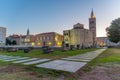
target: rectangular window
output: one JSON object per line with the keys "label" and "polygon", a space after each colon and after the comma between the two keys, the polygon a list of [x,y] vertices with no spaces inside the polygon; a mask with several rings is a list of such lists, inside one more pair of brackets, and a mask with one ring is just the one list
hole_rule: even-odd
{"label": "rectangular window", "polygon": [[39,37],[37,37],[37,40],[39,40]]}
{"label": "rectangular window", "polygon": [[51,36],[51,40],[53,40],[53,36]]}
{"label": "rectangular window", "polygon": [[47,36],[47,40],[49,40],[49,36]]}
{"label": "rectangular window", "polygon": [[49,36],[49,40],[51,40],[51,36]]}
{"label": "rectangular window", "polygon": [[44,35],[43,40],[45,40],[45,36]]}
{"label": "rectangular window", "polygon": [[42,41],[42,37],[40,37],[41,42]]}

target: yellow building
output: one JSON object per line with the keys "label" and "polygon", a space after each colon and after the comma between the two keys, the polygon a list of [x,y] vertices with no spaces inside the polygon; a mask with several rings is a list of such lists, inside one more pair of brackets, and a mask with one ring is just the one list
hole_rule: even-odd
{"label": "yellow building", "polygon": [[57,33],[53,32],[49,32],[45,33],[41,33],[36,35],[36,46],[54,46],[61,47],[62,46],[63,36]]}

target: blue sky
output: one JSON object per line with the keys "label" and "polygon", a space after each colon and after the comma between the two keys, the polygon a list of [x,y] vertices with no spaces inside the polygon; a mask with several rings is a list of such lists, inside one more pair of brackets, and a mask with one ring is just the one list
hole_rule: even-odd
{"label": "blue sky", "polygon": [[32,34],[36,34],[44,32],[57,32],[61,34],[62,34],[63,30],[71,29],[72,28],[74,24],[79,23],[77,22],[84,24],[85,29],[86,28],[90,27],[88,25],[88,19],[90,16],[90,15],[92,8],[93,8],[95,16],[96,16],[97,24],[97,36],[106,36],[105,28],[109,26],[112,20],[113,20],[119,17],[120,15],[120,0],[0,0],[0,26],[6,27],[7,29],[7,35],[14,34],[26,34],[28,28],[30,29],[30,33]]}

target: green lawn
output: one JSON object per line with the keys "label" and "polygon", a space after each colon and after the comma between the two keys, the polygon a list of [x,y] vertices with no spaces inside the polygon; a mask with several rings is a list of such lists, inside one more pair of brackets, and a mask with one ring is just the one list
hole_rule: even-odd
{"label": "green lawn", "polygon": [[57,59],[63,58],[66,57],[75,55],[80,54],[81,54],[91,51],[98,50],[95,48],[93,49],[83,49],[70,51],[70,50],[64,52],[60,51],[55,51],[51,53],[47,54],[43,54],[41,50],[33,50],[28,53],[24,53],[23,50],[19,50],[18,52],[13,52],[1,51],[0,54],[8,55],[17,56],[26,56],[31,57],[44,58]]}
{"label": "green lawn", "polygon": [[0,61],[0,66],[4,66],[9,64],[9,62],[6,62]]}

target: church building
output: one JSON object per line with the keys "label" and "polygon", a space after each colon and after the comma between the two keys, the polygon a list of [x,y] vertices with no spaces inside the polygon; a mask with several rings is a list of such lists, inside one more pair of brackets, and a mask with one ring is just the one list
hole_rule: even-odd
{"label": "church building", "polygon": [[92,9],[91,14],[89,20],[89,29],[85,29],[83,24],[78,23],[74,25],[73,24],[73,29],[68,30],[64,30],[63,32],[64,40],[66,47],[70,47],[72,45],[76,47],[79,46],[80,48],[85,47],[83,48],[94,47],[96,43],[96,19],[94,15],[93,11]]}

